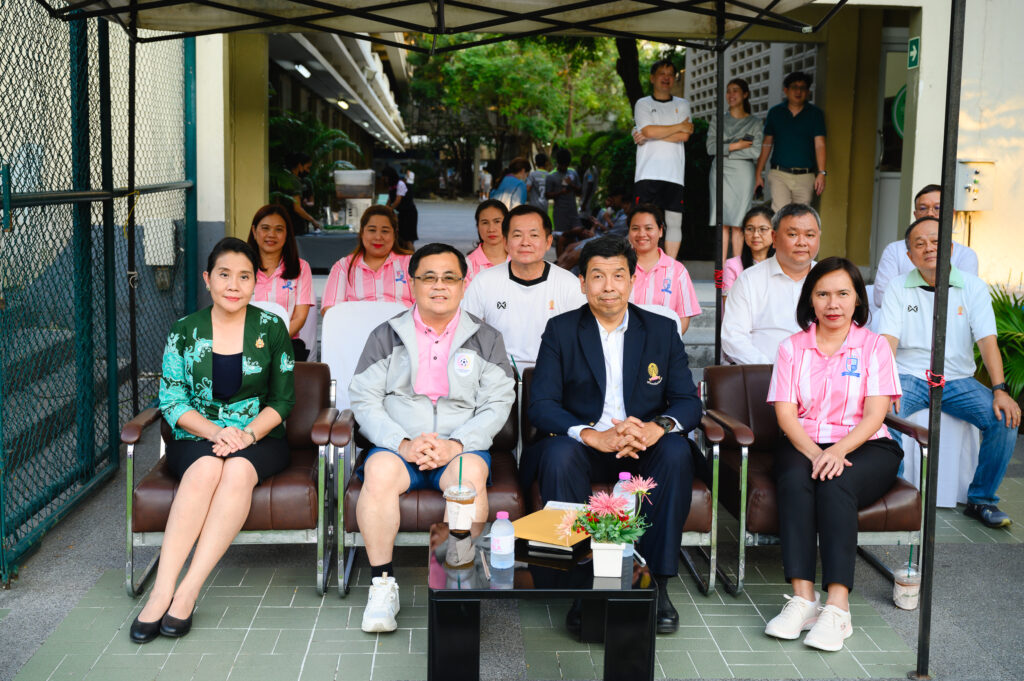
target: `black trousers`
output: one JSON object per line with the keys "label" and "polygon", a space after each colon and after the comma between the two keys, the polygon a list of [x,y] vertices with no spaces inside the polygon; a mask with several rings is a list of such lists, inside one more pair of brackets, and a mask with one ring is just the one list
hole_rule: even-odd
{"label": "black trousers", "polygon": [[668,434],[636,459],[628,458],[616,459],[614,453],[603,453],[580,443],[568,436],[548,437],[534,445],[532,455],[538,457],[538,482],[543,503],[554,501],[585,503],[591,495],[591,482],[615,482],[622,471],[653,478],[657,485],[643,504],[642,511],[651,525],[638,542],[637,548],[655,575],[677,575],[681,534],[690,508],[694,475],[694,463],[689,441],[678,434]]}
{"label": "black trousers", "polygon": [[798,578],[814,582],[816,569],[816,549],[820,550],[822,565],[822,587],[837,583],[853,589],[858,527],[858,510],[873,503],[885,494],[894,484],[903,453],[896,443],[887,437],[868,441],[845,457],[853,465],[845,468],[841,475],[830,480],[819,481],[811,479],[812,463],[785,438],[776,453],[775,465],[781,546],[786,581]]}

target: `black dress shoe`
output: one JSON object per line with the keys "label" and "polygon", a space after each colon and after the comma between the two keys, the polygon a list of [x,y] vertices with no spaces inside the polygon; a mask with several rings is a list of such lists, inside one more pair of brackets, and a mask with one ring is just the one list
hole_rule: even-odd
{"label": "black dress shoe", "polygon": [[666,589],[659,589],[656,617],[656,630],[658,634],[669,634],[677,631],[679,624],[679,615],[670,600]]}
{"label": "black dress shoe", "polygon": [[569,634],[576,640],[580,640],[582,626],[581,622],[582,606],[582,602],[577,599],[573,603],[566,616],[565,621],[566,628]]}
{"label": "black dress shoe", "polygon": [[152,622],[142,622],[136,617],[130,628],[130,638],[132,642],[140,644],[148,643],[156,638],[160,632],[161,624],[162,619]]}
{"label": "black dress shoe", "polygon": [[164,636],[171,637],[182,637],[189,633],[192,625],[192,613],[185,619],[178,619],[166,613],[160,622],[159,633]]}

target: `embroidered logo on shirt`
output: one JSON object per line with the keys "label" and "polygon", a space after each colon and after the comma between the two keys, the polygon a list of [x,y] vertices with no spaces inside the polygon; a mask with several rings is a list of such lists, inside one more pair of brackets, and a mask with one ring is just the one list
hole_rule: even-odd
{"label": "embroidered logo on shirt", "polygon": [[907,308],[907,312],[918,312],[918,306],[914,305],[908,305]]}
{"label": "embroidered logo on shirt", "polygon": [[650,385],[657,385],[661,383],[663,379],[662,377],[658,375],[658,368],[656,364],[652,362],[648,366],[648,370],[649,378],[647,382]]}
{"label": "embroidered logo on shirt", "polygon": [[663,282],[663,286],[661,292],[668,294],[672,294],[671,279],[666,277]]}
{"label": "embroidered logo on shirt", "polygon": [[963,308],[962,306],[958,306],[958,313],[957,311],[958,316],[962,316],[963,314]]}
{"label": "embroidered logo on shirt", "polygon": [[293,291],[294,289],[292,280],[289,280],[281,286],[282,290],[286,290]]}
{"label": "embroidered logo on shirt", "polygon": [[857,357],[848,357],[845,361],[846,370],[842,372],[841,376],[856,377],[860,378],[861,374],[857,370],[859,365],[859,361]]}
{"label": "embroidered logo on shirt", "polygon": [[456,354],[453,363],[455,373],[459,376],[466,377],[472,372],[473,357],[470,353],[461,352]]}
{"label": "embroidered logo on shirt", "polygon": [[262,338],[263,337],[258,337],[255,342],[255,346],[258,350],[263,348],[265,344]]}
{"label": "embroidered logo on shirt", "polygon": [[396,283],[407,283],[406,277],[404,271],[400,269],[396,270],[395,279]]}
{"label": "embroidered logo on shirt", "polygon": [[506,301],[497,301],[496,305],[498,310],[499,309],[506,309],[507,305]]}

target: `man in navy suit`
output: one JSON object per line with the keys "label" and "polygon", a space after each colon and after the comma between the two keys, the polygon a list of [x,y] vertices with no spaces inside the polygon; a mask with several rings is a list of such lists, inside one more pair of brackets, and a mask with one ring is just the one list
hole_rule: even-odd
{"label": "man in navy suit", "polygon": [[636,547],[646,559],[659,586],[657,632],[670,633],[678,629],[678,614],[667,596],[667,580],[677,574],[679,543],[690,505],[695,463],[685,434],[697,426],[702,410],[688,365],[684,345],[672,320],[629,304],[637,256],[626,240],[610,235],[585,244],[579,260],[580,278],[588,305],[552,318],[544,331],[531,390],[529,417],[538,430],[551,434],[528,450],[523,461],[524,484],[538,479],[542,501],[585,502],[591,494],[591,482],[614,482],[622,470],[653,478],[657,485],[643,511],[651,525]]}

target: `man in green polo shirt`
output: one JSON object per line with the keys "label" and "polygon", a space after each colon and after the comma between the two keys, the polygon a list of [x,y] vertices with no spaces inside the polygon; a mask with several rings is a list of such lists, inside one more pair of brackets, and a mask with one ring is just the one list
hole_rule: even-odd
{"label": "man in green polo shirt", "polygon": [[824,190],[826,173],[825,121],[822,110],[808,102],[812,80],[810,75],[800,72],[792,72],[784,80],[785,101],[771,108],[766,117],[762,150],[756,166],[756,189],[765,184],[763,172],[770,156],[771,166],[767,179],[774,212],[790,203],[802,203],[810,205],[815,195],[820,196]]}

